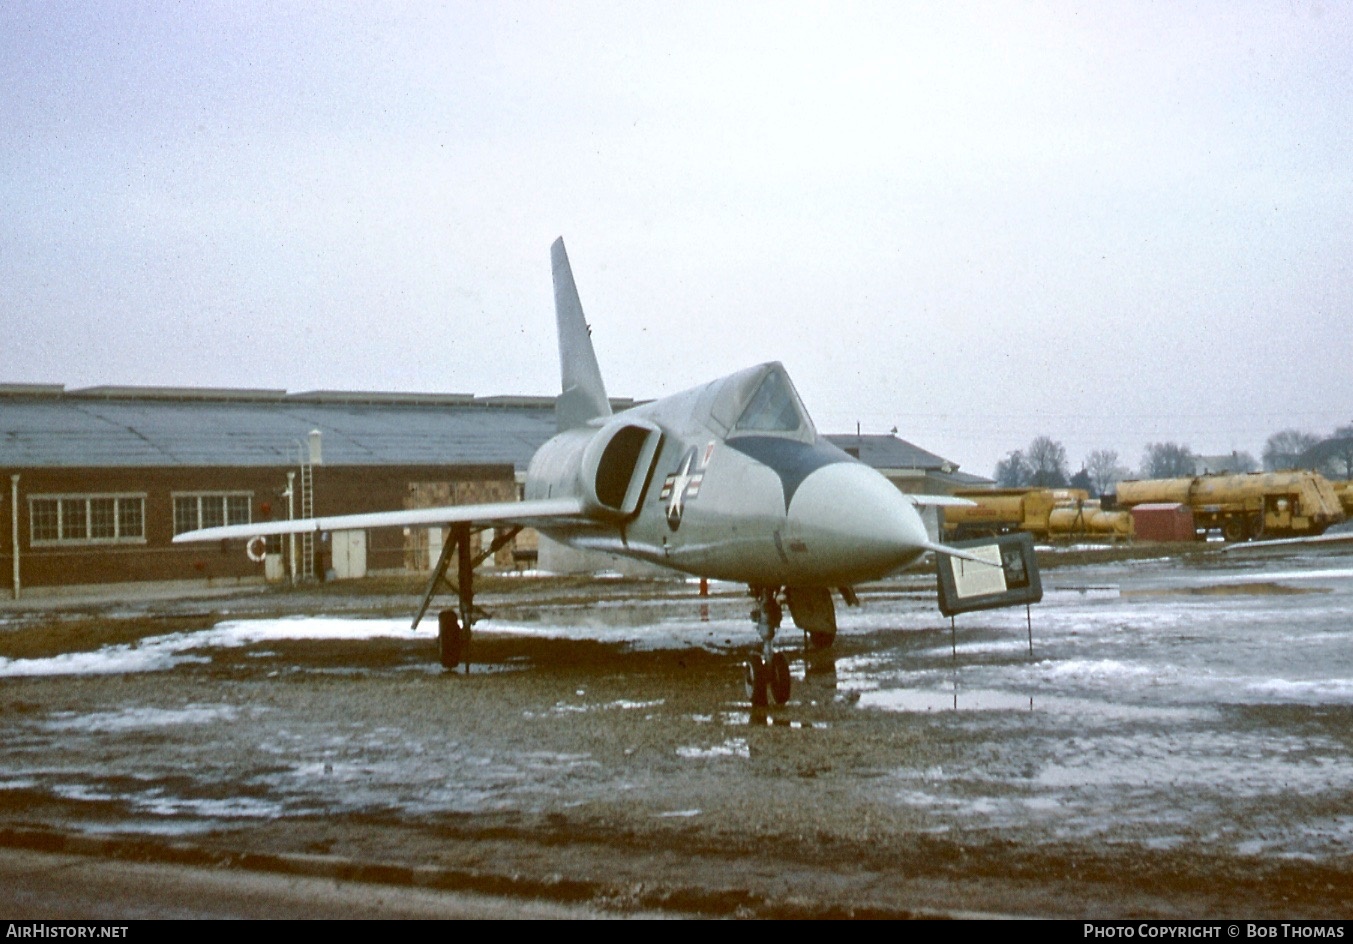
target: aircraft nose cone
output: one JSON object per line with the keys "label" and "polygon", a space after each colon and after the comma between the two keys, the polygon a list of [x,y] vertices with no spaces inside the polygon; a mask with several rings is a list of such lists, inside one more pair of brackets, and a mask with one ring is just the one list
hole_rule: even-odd
{"label": "aircraft nose cone", "polygon": [[843,462],[827,465],[811,473],[799,486],[790,505],[789,518],[804,549],[802,553],[824,570],[839,568],[840,573],[825,579],[846,583],[875,579],[918,558],[928,538],[925,527],[914,505],[877,471],[863,464]]}

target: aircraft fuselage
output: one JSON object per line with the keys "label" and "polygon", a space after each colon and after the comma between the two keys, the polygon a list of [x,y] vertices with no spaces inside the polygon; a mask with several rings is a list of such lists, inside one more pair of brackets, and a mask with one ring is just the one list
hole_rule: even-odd
{"label": "aircraft fuselage", "polygon": [[[918,558],[928,537],[916,508],[883,476],[816,434],[805,414],[795,429],[741,429],[719,417],[721,400],[745,401],[748,389],[770,377],[793,393],[781,366],[770,363],[609,417],[592,426],[568,430],[544,445],[531,464],[526,483],[526,499],[581,498],[596,510],[592,521],[542,528],[545,535],[568,545],[638,558],[696,575],[760,586],[841,586],[876,579]],[[650,452],[622,443],[626,435],[632,443],[647,436],[652,444]],[[618,499],[622,490],[633,497],[627,506]]]}

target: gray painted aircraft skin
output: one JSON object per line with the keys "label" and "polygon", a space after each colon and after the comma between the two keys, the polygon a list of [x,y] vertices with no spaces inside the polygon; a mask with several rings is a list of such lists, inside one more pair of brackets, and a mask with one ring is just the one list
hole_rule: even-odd
{"label": "gray painted aircraft skin", "polygon": [[[556,405],[559,433],[540,448],[529,465],[523,502],[456,506],[217,527],[177,535],[175,542],[216,540],[293,533],[439,524],[453,529],[424,600],[425,611],[455,547],[469,548],[470,531],[493,528],[496,534],[513,534],[514,527],[529,526],[566,545],[634,557],[702,577],[747,583],[757,604],[754,614],[765,658],[753,655],[747,666],[748,695],[755,704],[765,704],[767,686],[779,703],[789,698],[789,674],[783,655],[773,650],[783,599],[796,622],[819,645],[829,645],[836,632],[833,587],[853,604],[852,585],[882,577],[932,551],[985,563],[971,554],[929,541],[916,504],[967,504],[963,499],[903,495],[881,474],[820,437],[781,363],[765,363],[665,398],[612,414],[562,239],[551,247],[562,384]],[[460,609],[440,615],[443,664],[455,666],[477,614],[473,606],[473,567],[461,560],[459,576]]]}
{"label": "gray painted aircraft skin", "polygon": [[[527,474],[526,500],[576,497],[595,510],[598,521],[541,527],[544,533],[567,544],[636,557],[700,576],[758,585],[835,587],[876,579],[918,558],[930,545],[918,510],[884,477],[819,436],[780,363],[768,363],[605,419],[601,424],[563,432],[538,452]],[[611,516],[591,487],[588,453],[624,430],[656,440],[650,469],[634,468],[633,476],[649,478],[636,514]],[[758,393],[767,390],[782,398],[783,414],[763,429],[743,416]]]}

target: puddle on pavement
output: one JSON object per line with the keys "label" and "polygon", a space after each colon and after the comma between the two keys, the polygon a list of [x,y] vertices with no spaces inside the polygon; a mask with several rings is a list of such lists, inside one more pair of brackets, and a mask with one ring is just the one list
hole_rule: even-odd
{"label": "puddle on pavement", "polygon": [[1210,596],[1221,595],[1275,596],[1326,593],[1332,592],[1331,588],[1317,587],[1292,587],[1273,582],[1247,582],[1230,584],[1214,584],[1201,586],[1145,589],[1123,591],[1122,597]]}
{"label": "puddle on pavement", "polygon": [[740,738],[733,738],[716,745],[707,747],[693,746],[678,746],[675,751],[677,756],[687,759],[707,759],[729,757],[735,757],[746,758],[750,757],[750,750],[747,740]]}
{"label": "puddle on pavement", "polygon": [[[158,728],[219,722],[233,722],[241,712],[235,706],[220,704],[192,704],[176,709],[166,709],[146,706],[121,708],[80,714],[64,711],[52,713],[44,723],[44,727],[52,731],[100,733],[133,732]],[[252,714],[265,709],[253,709]]]}
{"label": "puddle on pavement", "polygon": [[623,699],[604,703],[576,704],[560,701],[545,711],[524,710],[522,714],[523,718],[531,718],[610,711],[640,711],[658,708],[665,704],[665,699],[641,701]]}
{"label": "puddle on pavement", "polygon": [[[720,724],[726,727],[769,726],[803,730],[814,729],[825,729],[829,727],[828,723],[792,717],[788,714],[795,707],[792,705],[774,708],[760,708],[741,711],[724,712],[720,716]],[[694,715],[691,718],[699,723],[708,723],[708,716]]]}
{"label": "puddle on pavement", "polygon": [[857,707],[900,712],[978,711],[1034,711],[1035,700],[1032,696],[995,690],[950,690],[936,689],[923,690],[903,689],[877,690],[861,692]]}
{"label": "puddle on pavement", "polygon": [[103,822],[76,822],[69,824],[68,828],[89,836],[148,836],[183,837],[204,835],[236,825],[228,820],[197,820],[124,819],[115,823]]}

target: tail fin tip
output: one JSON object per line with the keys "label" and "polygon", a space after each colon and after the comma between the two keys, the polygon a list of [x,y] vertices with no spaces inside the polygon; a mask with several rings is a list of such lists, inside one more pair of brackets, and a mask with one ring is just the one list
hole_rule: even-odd
{"label": "tail fin tip", "polygon": [[561,371],[561,393],[556,401],[556,417],[558,429],[563,430],[585,425],[593,419],[611,415],[611,409],[590,337],[590,328],[586,322],[562,236],[551,245],[551,259]]}

